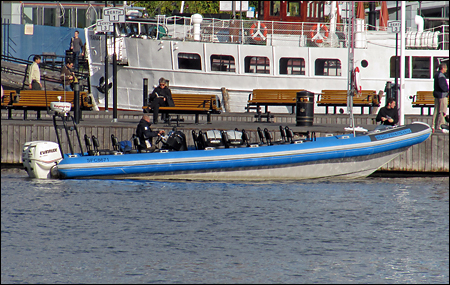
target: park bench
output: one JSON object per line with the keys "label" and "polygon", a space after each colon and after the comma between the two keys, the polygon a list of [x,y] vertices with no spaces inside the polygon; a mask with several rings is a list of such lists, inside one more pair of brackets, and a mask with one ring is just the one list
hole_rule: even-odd
{"label": "park bench", "polygon": [[[347,106],[347,90],[323,90],[319,95],[317,103],[318,106],[326,106],[326,114],[328,114],[328,107],[333,106],[334,108],[334,114],[338,113],[337,112],[337,106]],[[361,95],[357,95],[353,96],[353,106],[357,106],[361,107],[361,114],[364,114],[364,107],[369,107],[369,115],[373,104],[373,100],[376,95],[376,90],[362,90]]]}
{"label": "park bench", "polygon": [[[203,94],[172,94],[172,98],[176,107],[159,107],[159,113],[163,113],[167,114],[169,126],[171,121],[176,121],[178,127],[180,121],[184,121],[184,119],[180,119],[180,114],[195,114],[195,124],[199,124],[199,114],[207,114],[207,123],[211,123],[211,114],[220,114],[222,111],[220,100],[217,95]],[[143,106],[144,113],[152,113],[152,108],[148,104]],[[171,115],[176,115],[176,119],[171,119]]]}
{"label": "park bench", "polygon": [[4,90],[4,95],[1,99],[1,107],[4,108],[8,107],[8,106],[12,105],[17,94],[15,90]]}
{"label": "park bench", "polygon": [[[297,92],[304,91],[304,89],[254,89],[249,95],[247,106],[245,108],[248,113],[251,109],[255,109],[257,113],[254,118],[257,118],[257,122],[261,122],[261,118],[266,118],[268,123],[273,116],[268,111],[268,106],[291,106],[292,108],[291,113],[293,114],[295,109]],[[265,106],[265,112],[263,115],[261,111],[261,106]]]}
{"label": "park bench", "polygon": [[412,99],[412,107],[416,107],[421,108],[421,115],[424,115],[424,108],[428,108],[428,115],[431,115],[431,110],[435,105],[435,99],[433,95],[433,91],[417,91],[416,95],[411,96],[408,98]]}
{"label": "park bench", "polygon": [[[33,110],[37,111],[37,119],[40,119],[41,117],[40,111],[45,110],[49,110],[50,106],[50,102],[59,102],[58,96],[61,96],[61,102],[72,102],[72,109],[74,106],[74,91],[65,91],[25,90],[21,90],[18,97],[20,99],[15,101],[7,108],[17,110],[23,110],[24,114],[23,119],[26,120],[27,118],[27,110]],[[92,103],[89,96],[88,97],[87,92],[80,92],[80,109],[92,109]],[[8,119],[11,119],[11,115],[8,111]]]}

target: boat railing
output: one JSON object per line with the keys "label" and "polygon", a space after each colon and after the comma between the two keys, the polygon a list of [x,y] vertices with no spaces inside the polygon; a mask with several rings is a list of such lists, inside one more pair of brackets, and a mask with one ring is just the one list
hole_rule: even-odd
{"label": "boat railing", "polygon": [[[333,24],[320,22],[292,22],[224,19],[206,18],[202,19],[198,35],[194,34],[194,26],[191,17],[170,16],[151,19],[134,19],[128,20],[124,23],[116,24],[116,35],[123,37],[134,37],[156,39],[171,39],[183,41],[195,41],[219,43],[231,43],[257,45],[266,45],[270,46],[281,45],[307,47],[336,47],[346,48],[348,41],[346,23],[339,23]],[[410,43],[405,48],[435,49],[448,50],[449,40],[449,30],[447,24],[419,33],[410,28],[407,30]],[[356,47],[363,48],[367,47],[368,34],[375,32],[386,33],[387,37],[396,35],[377,27],[370,28],[369,24],[362,24],[356,31],[356,40],[360,39],[360,44]],[[417,38],[425,40],[416,46]]]}

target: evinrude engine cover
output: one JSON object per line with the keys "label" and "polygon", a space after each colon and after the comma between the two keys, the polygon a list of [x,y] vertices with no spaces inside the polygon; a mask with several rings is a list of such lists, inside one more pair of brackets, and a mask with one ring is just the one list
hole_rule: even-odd
{"label": "evinrude engine cover", "polygon": [[54,166],[60,161],[62,160],[60,149],[58,144],[54,142],[44,141],[34,141],[30,142],[26,142],[23,147],[22,157],[22,161],[26,171],[31,178],[39,178],[44,179],[51,178],[50,170]]}

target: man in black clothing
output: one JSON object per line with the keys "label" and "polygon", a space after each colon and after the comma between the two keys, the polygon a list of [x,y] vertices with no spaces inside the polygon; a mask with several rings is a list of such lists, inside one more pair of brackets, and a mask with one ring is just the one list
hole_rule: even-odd
{"label": "man in black clothing", "polygon": [[441,131],[448,134],[448,129],[442,129],[442,124],[445,124],[445,116],[446,110],[448,106],[448,99],[449,89],[446,77],[445,75],[447,71],[447,65],[444,63],[440,63],[438,72],[434,76],[434,89],[433,93],[435,105],[433,118],[433,122],[432,126],[433,132],[437,131]]}
{"label": "man in black clothing", "polygon": [[376,122],[381,122],[381,124],[386,125],[395,125],[397,124],[399,119],[398,116],[398,110],[396,107],[396,101],[392,98],[388,98],[386,107],[382,107],[379,112],[376,118]]}
{"label": "man in black clothing", "polygon": [[163,133],[164,135],[164,130],[158,131],[160,132],[154,131],[152,131],[150,127],[151,126],[150,119],[148,115],[143,115],[143,116],[138,125],[136,130],[136,134],[139,138],[141,144],[137,147],[139,151],[144,150],[154,151],[157,147],[153,145],[152,141],[153,137],[157,137],[162,135]]}
{"label": "man in black clothing", "polygon": [[[170,107],[174,107],[175,105],[173,101],[171,92],[169,88],[167,87],[167,83],[166,79],[160,77],[159,82],[159,86],[156,87],[150,95],[149,98],[150,102],[150,106],[153,111],[153,124],[157,124],[158,123],[158,119],[159,107],[163,107],[166,106]],[[163,116],[165,115],[164,113]]]}

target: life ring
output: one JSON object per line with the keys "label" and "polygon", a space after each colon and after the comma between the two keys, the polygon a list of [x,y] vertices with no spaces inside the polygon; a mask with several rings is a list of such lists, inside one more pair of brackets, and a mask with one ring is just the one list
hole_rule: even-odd
{"label": "life ring", "polygon": [[[266,39],[267,33],[268,33],[267,28],[264,23],[259,22],[255,22],[251,27],[250,32],[251,36],[254,40],[261,41]],[[261,33],[261,29],[263,30]]]}
{"label": "life ring", "polygon": [[[319,27],[318,24],[315,24],[312,28],[310,35],[312,41],[318,43],[322,43],[323,41],[323,40],[327,39],[329,35],[329,31],[326,25],[322,24],[321,23]],[[322,29],[324,30],[324,34],[322,37],[322,33],[321,35],[320,30]],[[317,34],[316,32],[317,29]]]}
{"label": "life ring", "polygon": [[353,79],[354,87],[357,93],[361,94],[362,90],[361,82],[360,71],[358,67],[357,66],[354,70],[353,74],[354,78]]}

